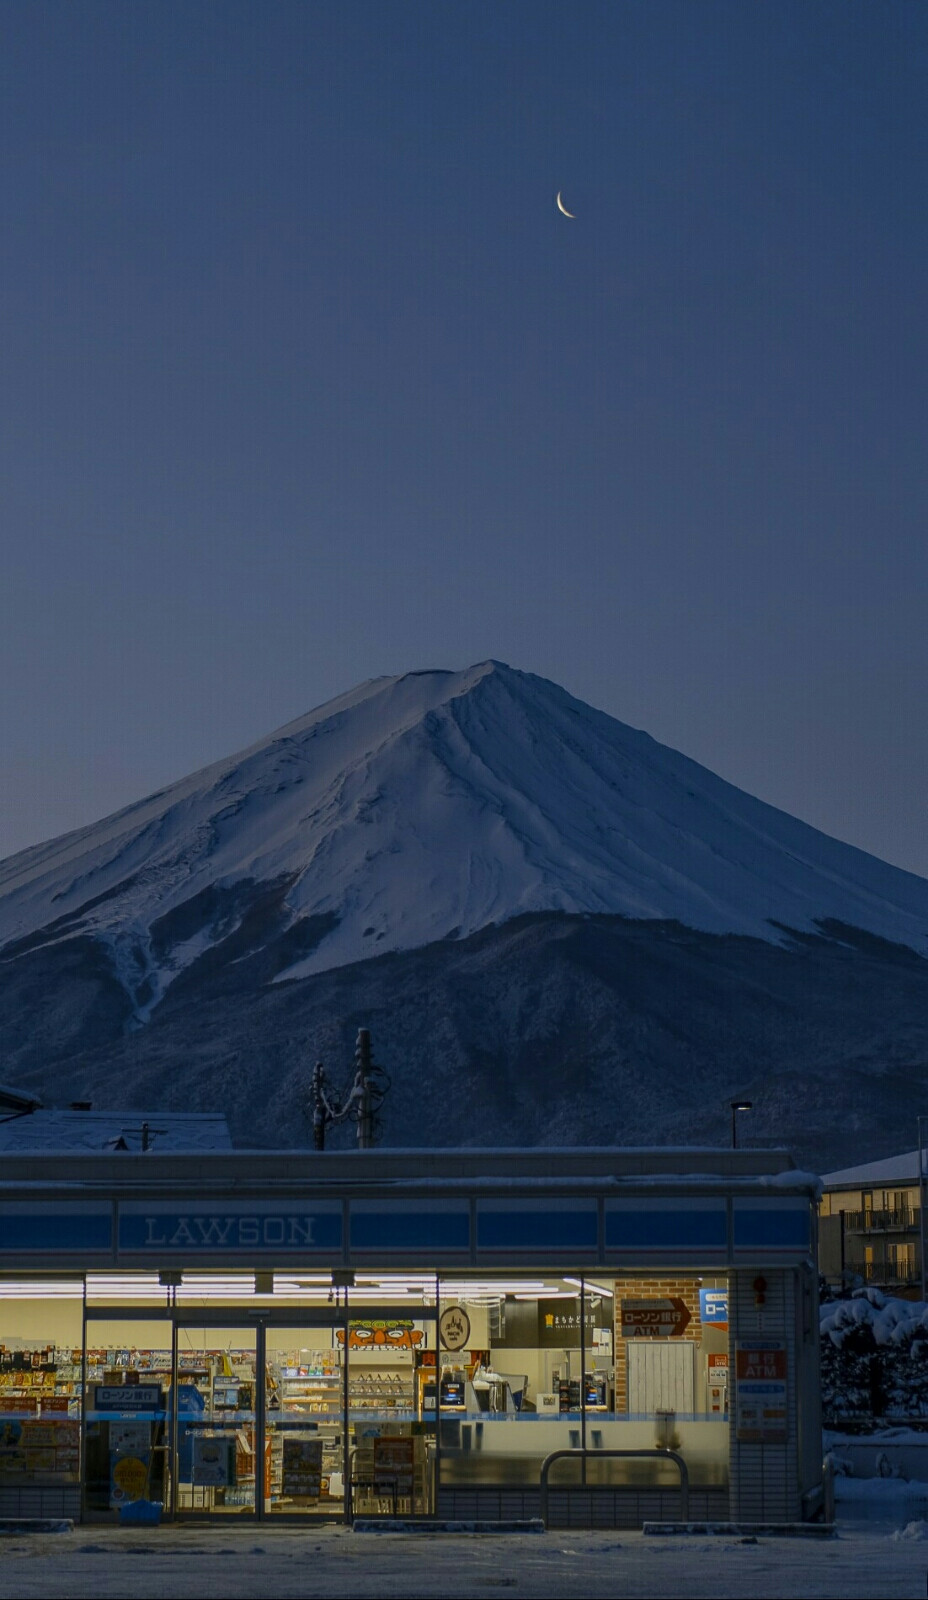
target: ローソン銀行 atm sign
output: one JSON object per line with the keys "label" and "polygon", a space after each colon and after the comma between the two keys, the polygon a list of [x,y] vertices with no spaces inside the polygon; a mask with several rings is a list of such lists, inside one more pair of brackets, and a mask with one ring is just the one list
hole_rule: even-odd
{"label": "\u30ed\u30fc\u30bd\u30f3\u9280\u884c atm sign", "polygon": [[735,1406],[737,1439],[747,1443],[786,1443],[788,1433],[787,1412],[787,1349],[785,1341],[757,1339],[737,1342],[735,1352]]}

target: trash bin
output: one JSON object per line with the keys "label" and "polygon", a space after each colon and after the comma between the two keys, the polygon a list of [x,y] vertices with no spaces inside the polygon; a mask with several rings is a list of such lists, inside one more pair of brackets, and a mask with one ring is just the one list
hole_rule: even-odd
{"label": "trash bin", "polygon": [[146,1499],[125,1502],[119,1509],[119,1521],[123,1524],[148,1525],[160,1524],[164,1504],[159,1501],[154,1502]]}

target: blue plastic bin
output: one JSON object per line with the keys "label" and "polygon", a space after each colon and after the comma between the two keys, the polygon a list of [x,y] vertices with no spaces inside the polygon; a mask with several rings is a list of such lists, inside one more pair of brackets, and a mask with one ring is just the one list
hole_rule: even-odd
{"label": "blue plastic bin", "polygon": [[127,1502],[119,1508],[119,1517],[120,1523],[142,1525],[160,1524],[164,1505],[160,1502],[152,1502],[146,1499]]}

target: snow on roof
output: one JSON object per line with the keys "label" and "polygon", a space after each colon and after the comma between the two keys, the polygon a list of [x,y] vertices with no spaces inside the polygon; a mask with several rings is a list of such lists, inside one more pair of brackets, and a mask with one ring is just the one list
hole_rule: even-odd
{"label": "snow on roof", "polygon": [[232,1143],[225,1117],[221,1114],[127,1111],[44,1109],[0,1121],[0,1150],[10,1154],[76,1151],[124,1151],[139,1153],[144,1147],[158,1152],[179,1151],[230,1151]]}
{"label": "snow on roof", "polygon": [[841,1187],[848,1188],[864,1187],[874,1184],[899,1183],[911,1184],[918,1181],[918,1152],[914,1150],[877,1161],[823,1175],[822,1182],[826,1189]]}
{"label": "snow on roof", "polygon": [[0,1108],[14,1113],[21,1112],[33,1111],[43,1105],[41,1098],[30,1091],[24,1090],[6,1085],[0,1085]]}

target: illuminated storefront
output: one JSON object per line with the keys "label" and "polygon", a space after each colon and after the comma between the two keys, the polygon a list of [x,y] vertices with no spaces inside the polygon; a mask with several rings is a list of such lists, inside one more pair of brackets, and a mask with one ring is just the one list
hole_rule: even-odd
{"label": "illuminated storefront", "polygon": [[403,1151],[8,1156],[0,1193],[0,1513],[109,1520],[157,1502],[166,1517],[343,1518],[357,1515],[504,1518],[538,1516],[544,1462],[551,1522],[625,1526],[681,1514],[680,1457],[688,1477],[690,1518],[795,1521],[816,1513],[821,1476],[814,1259],[814,1184],[777,1151]]}

